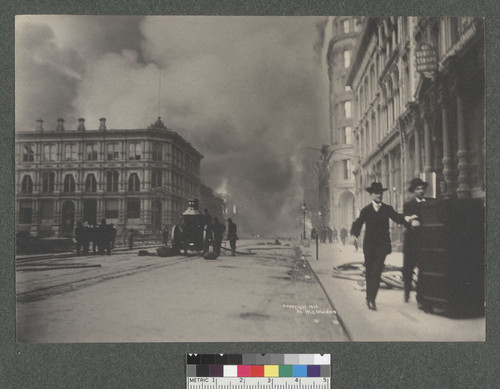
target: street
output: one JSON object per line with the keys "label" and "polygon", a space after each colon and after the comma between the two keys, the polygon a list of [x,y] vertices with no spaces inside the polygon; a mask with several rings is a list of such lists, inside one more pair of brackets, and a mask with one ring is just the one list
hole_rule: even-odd
{"label": "street", "polygon": [[[226,249],[217,260],[205,260],[198,255],[168,257],[138,256],[138,249],[117,251],[109,255],[58,257],[17,260],[17,337],[20,342],[166,342],[315,341],[349,341],[339,322],[335,311],[307,263],[296,249],[296,242],[283,240],[279,246],[272,240],[239,240],[237,256],[232,257]],[[149,253],[156,253],[156,249],[150,248]]]}

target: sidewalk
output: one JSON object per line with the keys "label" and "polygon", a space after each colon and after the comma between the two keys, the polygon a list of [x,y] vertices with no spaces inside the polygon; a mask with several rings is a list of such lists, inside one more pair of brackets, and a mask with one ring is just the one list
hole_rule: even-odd
{"label": "sidewalk", "polygon": [[[316,247],[314,241],[310,247],[301,246],[302,252],[324,287],[338,314],[353,341],[485,341],[486,317],[476,318],[458,319],[450,318],[438,313],[428,314],[418,309],[415,297],[415,291],[411,293],[410,303],[404,303],[403,289],[388,289],[381,286],[377,296],[377,311],[372,311],[367,308],[365,301],[365,290],[354,280],[333,277],[333,268],[347,262],[364,262],[362,247],[356,252],[352,244],[330,243],[319,244],[319,260],[316,260]],[[395,252],[386,257],[386,264],[397,266],[403,266],[403,253]]]}

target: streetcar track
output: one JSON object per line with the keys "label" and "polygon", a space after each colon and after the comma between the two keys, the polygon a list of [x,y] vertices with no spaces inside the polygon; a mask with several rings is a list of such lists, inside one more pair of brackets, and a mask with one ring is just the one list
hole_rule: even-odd
{"label": "streetcar track", "polygon": [[104,275],[99,275],[69,282],[61,283],[24,292],[17,294],[16,299],[18,303],[24,303],[42,300],[52,296],[78,290],[98,284],[98,283],[120,278],[135,274],[144,272],[160,268],[172,266],[179,263],[185,262],[193,258],[179,258],[174,261],[155,264],[150,264],[141,266],[131,269],[126,269],[119,271],[108,273]]}

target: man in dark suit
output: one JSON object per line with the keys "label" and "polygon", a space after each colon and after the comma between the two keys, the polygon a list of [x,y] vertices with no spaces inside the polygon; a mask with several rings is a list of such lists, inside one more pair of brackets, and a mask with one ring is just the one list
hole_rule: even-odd
{"label": "man in dark suit", "polygon": [[372,202],[361,210],[360,215],[353,223],[350,234],[359,237],[363,224],[366,224],[363,245],[363,251],[365,259],[366,301],[369,309],[376,310],[376,305],[375,300],[378,292],[381,274],[383,269],[386,256],[392,251],[389,230],[389,219],[392,219],[394,222],[408,226],[412,219],[410,216],[405,217],[395,211],[393,207],[382,202],[383,193],[388,188],[383,188],[380,182],[374,182],[365,190],[371,194]]}
{"label": "man in dark suit", "polygon": [[[427,202],[435,200],[424,196],[429,183],[415,177],[411,182],[408,191],[414,194],[414,198],[404,204],[403,209],[403,215],[412,217],[413,221],[411,223],[412,227],[407,229],[405,233],[403,249],[404,255],[403,273],[404,287],[404,297],[405,303],[409,301],[410,292],[412,288],[412,282],[414,270],[418,265],[417,260],[417,245],[415,233],[412,228],[419,225],[420,214],[420,210]],[[417,302],[419,302],[420,298],[418,291],[418,283],[417,285]]]}

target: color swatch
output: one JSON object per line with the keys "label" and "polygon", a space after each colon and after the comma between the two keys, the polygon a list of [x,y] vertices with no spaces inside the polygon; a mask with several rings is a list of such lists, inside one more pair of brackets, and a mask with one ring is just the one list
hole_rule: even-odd
{"label": "color swatch", "polygon": [[330,361],[330,354],[187,354],[187,377],[246,377],[273,377],[277,378],[282,377],[330,377],[331,372]]}

